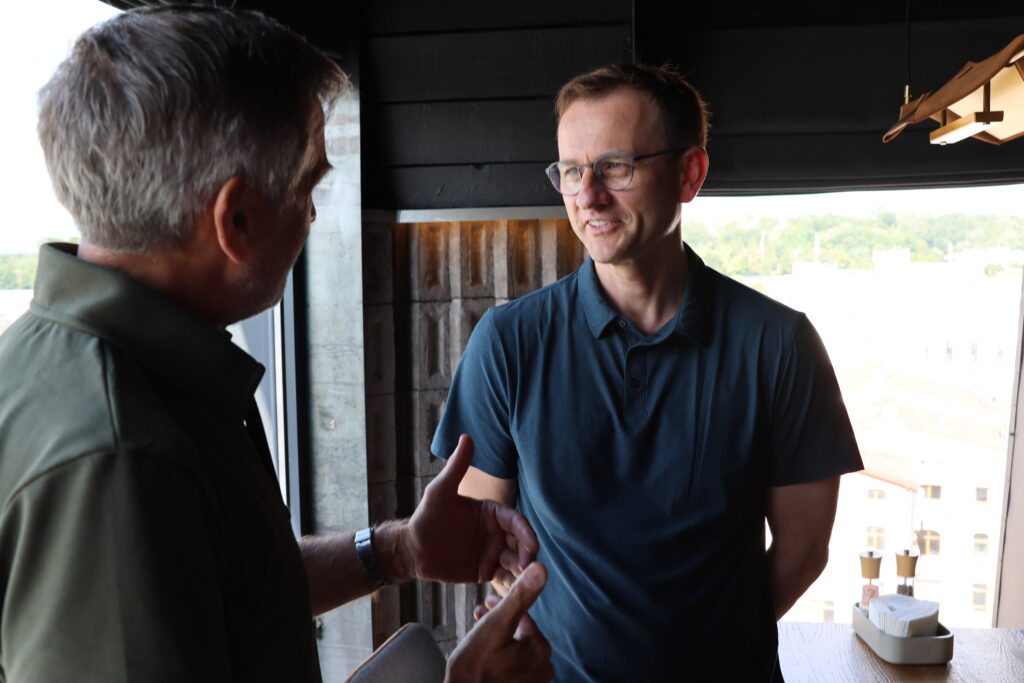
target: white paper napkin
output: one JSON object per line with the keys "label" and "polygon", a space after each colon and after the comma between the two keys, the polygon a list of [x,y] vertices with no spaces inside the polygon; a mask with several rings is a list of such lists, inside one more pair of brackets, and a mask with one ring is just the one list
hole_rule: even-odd
{"label": "white paper napkin", "polygon": [[897,637],[935,636],[938,628],[938,603],[924,600],[919,600],[909,596],[894,594],[875,597],[870,601],[868,619],[884,633]]}

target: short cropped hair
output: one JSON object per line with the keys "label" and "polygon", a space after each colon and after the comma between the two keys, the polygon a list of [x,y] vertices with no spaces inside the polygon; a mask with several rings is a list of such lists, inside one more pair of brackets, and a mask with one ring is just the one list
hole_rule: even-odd
{"label": "short cropped hair", "polygon": [[577,76],[564,85],[556,97],[556,114],[559,121],[571,104],[581,100],[599,99],[623,88],[632,88],[649,96],[659,108],[669,143],[682,147],[694,145],[706,147],[710,124],[707,104],[695,88],[670,64],[659,67],[641,64],[617,63]]}
{"label": "short cropped hair", "polygon": [[256,12],[203,7],[155,7],[125,12],[85,32],[76,42],[71,53],[40,92],[38,132],[57,198],[72,214],[85,241],[110,250],[135,253],[179,245],[189,236],[198,216],[229,177],[242,175],[273,202],[289,206],[309,141],[315,106],[329,107],[348,87],[348,78],[330,58],[274,20]]}

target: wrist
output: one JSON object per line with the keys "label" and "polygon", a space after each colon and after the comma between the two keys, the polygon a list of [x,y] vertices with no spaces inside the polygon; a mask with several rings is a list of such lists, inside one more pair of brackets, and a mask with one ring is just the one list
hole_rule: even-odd
{"label": "wrist", "polygon": [[382,525],[376,528],[374,536],[374,548],[379,568],[386,579],[391,583],[396,584],[405,582],[415,577],[414,565],[409,547],[407,520],[396,520]]}

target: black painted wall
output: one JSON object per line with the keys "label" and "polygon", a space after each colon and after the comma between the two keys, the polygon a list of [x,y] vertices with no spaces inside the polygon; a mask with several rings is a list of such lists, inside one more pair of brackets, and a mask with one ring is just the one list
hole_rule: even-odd
{"label": "black painted wall", "polygon": [[391,0],[375,3],[364,12],[362,51],[363,200],[366,208],[409,209],[455,207],[558,205],[560,201],[545,179],[542,169],[556,157],[552,100],[560,85],[577,73],[614,61],[632,60],[632,1],[576,3],[534,2],[507,3],[501,7],[470,1],[446,2],[441,12],[437,5],[410,0]]}
{"label": "black painted wall", "polygon": [[[766,4],[757,0],[700,4],[638,0],[591,0],[585,3],[524,0],[495,4],[469,0],[377,0],[373,3],[237,0],[236,6],[258,8],[281,19],[338,58],[360,87],[363,208],[368,209],[424,209],[561,205],[541,171],[556,155],[552,98],[561,84],[574,75],[615,60],[673,61],[687,73],[712,106],[711,169],[703,194],[731,195],[1024,182],[1024,140],[998,147],[972,140],[941,148],[927,144],[930,122],[911,127],[892,143],[882,144],[881,135],[897,120],[905,80],[907,48],[906,1],[865,0],[854,5],[800,0]],[[911,82],[915,96],[945,84],[966,61],[989,57],[1024,31],[1024,0],[993,0],[967,4],[960,0],[914,0],[910,5]],[[160,0],[105,0],[116,5],[159,4]]]}

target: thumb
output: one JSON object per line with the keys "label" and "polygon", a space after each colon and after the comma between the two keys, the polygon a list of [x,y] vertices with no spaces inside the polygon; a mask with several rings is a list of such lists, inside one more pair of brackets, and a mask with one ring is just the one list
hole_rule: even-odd
{"label": "thumb", "polygon": [[468,434],[462,434],[456,447],[450,456],[444,468],[435,478],[427,488],[445,497],[458,495],[458,486],[468,470],[473,458],[473,440]]}
{"label": "thumb", "polygon": [[501,642],[511,642],[521,621],[536,600],[547,581],[547,570],[541,563],[533,562],[521,573],[504,598],[481,619],[478,628],[486,623],[491,628],[496,630]]}

